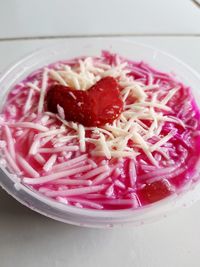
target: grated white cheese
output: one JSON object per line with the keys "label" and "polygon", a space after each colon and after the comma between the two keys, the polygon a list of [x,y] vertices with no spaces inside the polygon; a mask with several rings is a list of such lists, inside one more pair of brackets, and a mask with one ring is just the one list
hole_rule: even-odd
{"label": "grated white cheese", "polygon": [[33,89],[30,89],[26,102],[24,108],[24,114],[25,114],[30,110],[31,106],[31,102],[34,91]]}
{"label": "grated white cheese", "polygon": [[162,104],[166,105],[169,101],[177,92],[180,88],[181,87],[176,87],[172,89],[169,91],[169,92],[161,102],[161,104]]}
{"label": "grated white cheese", "polygon": [[[102,198],[98,191],[105,190],[107,197],[112,197],[114,190],[127,188],[120,176],[123,163],[122,157],[128,158],[128,170],[130,182],[129,193],[133,194],[133,200],[114,201],[110,205],[139,205],[137,197],[131,191],[134,187],[137,180],[137,156],[144,152],[148,159],[142,163],[143,171],[154,173],[154,169],[161,168],[161,158],[165,159],[166,166],[174,164],[169,158],[168,151],[165,146],[170,145],[169,141],[176,133],[172,131],[166,135],[163,129],[165,122],[170,122],[187,127],[182,121],[171,115],[172,111],[168,103],[180,88],[176,87],[170,90],[163,85],[163,92],[159,92],[159,82],[154,84],[154,74],[148,74],[145,70],[140,73],[141,78],[135,80],[127,75],[130,71],[126,63],[122,62],[118,56],[112,66],[90,58],[81,59],[75,66],[58,66],[59,70],[45,69],[42,78],[42,87],[38,88],[38,83],[26,83],[31,88],[25,95],[24,113],[29,113],[24,116],[20,122],[7,123],[3,120],[0,125],[4,125],[7,138],[7,147],[5,147],[5,156],[14,171],[20,174],[20,169],[14,161],[15,154],[14,145],[15,139],[22,142],[28,134],[31,145],[29,149],[29,157],[33,157],[41,166],[45,172],[50,173],[40,177],[36,170],[21,156],[17,161],[26,174],[30,176],[23,179],[24,183],[37,185],[51,182],[58,190],[47,189],[43,192],[48,196],[60,198],[67,203],[71,201],[80,207],[84,205],[92,207],[90,201],[86,202],[74,196],[78,194],[87,194],[88,199],[96,194],[97,198]],[[117,78],[119,85],[124,88],[119,92],[124,102],[124,109],[120,116],[114,122],[101,127],[85,127],[78,123],[65,121],[64,109],[58,105],[58,115],[48,112],[44,112],[44,103],[49,77],[59,84],[72,87],[76,90],[87,90],[103,77],[109,76]],[[99,166],[92,160],[88,158],[88,154],[81,155],[81,152],[86,152],[86,146],[89,141],[94,148],[90,153],[95,156],[104,158]],[[116,179],[109,177],[113,172],[113,167],[108,167],[113,157],[120,162],[114,175]],[[40,93],[37,118],[36,110],[30,108],[37,93]],[[25,128],[24,133],[16,134],[12,138],[10,127],[15,127],[18,132]],[[23,104],[23,96],[18,99],[12,99],[13,103],[17,102],[18,106]],[[94,208],[102,208],[101,204],[94,203]],[[85,186],[71,189],[68,185]],[[44,147],[49,141],[53,147]],[[31,117],[32,122],[26,122],[27,117]],[[55,126],[58,119],[61,126]],[[71,93],[72,98],[76,99],[76,95]],[[159,179],[151,176],[148,179]],[[42,156],[43,153],[48,154],[48,161],[46,155]],[[146,73],[148,77],[144,84]]]}
{"label": "grated white cheese", "polygon": [[131,139],[132,135],[133,134],[131,134],[127,135],[127,136],[123,138],[124,137],[120,138],[122,140],[119,140],[118,144],[117,149],[121,151],[124,151],[128,149],[128,141]]}
{"label": "grated white cheese", "polygon": [[40,92],[40,88],[38,87],[36,82],[34,83],[28,82],[27,85],[29,87],[37,92]]}
{"label": "grated white cheese", "polygon": [[107,159],[111,159],[111,154],[106,141],[105,137],[101,132],[100,134],[100,142],[102,151],[104,151],[104,155],[105,155]]}
{"label": "grated white cheese", "polygon": [[167,111],[171,111],[171,108],[170,107],[165,105],[165,104],[153,102],[139,102],[131,105],[133,105],[133,107],[153,107],[163,110]]}
{"label": "grated white cheese", "polygon": [[111,139],[115,139],[115,136],[114,138],[113,134],[106,130],[102,128],[94,127],[85,127],[86,130],[93,130],[93,134],[94,133],[100,134],[98,133],[101,132],[105,134],[111,138]]}
{"label": "grated white cheese", "polygon": [[79,136],[80,150],[81,152],[85,152],[86,150],[85,134],[85,129],[83,125],[81,124],[79,124]]}
{"label": "grated white cheese", "polygon": [[151,153],[152,152],[156,150],[161,146],[163,145],[171,139],[176,133],[176,131],[172,130],[170,133],[165,136],[155,144],[151,146],[150,151],[151,149]]}
{"label": "grated white cheese", "polygon": [[159,165],[158,161],[155,160],[157,159],[155,159],[150,151],[144,151],[148,158],[151,164],[155,165],[157,168]]}
{"label": "grated white cheese", "polygon": [[136,144],[140,145],[143,150],[143,151],[147,151],[149,148],[148,144],[147,144],[143,138],[138,132],[134,131],[132,133],[132,138],[131,138]]}
{"label": "grated white cheese", "polygon": [[138,99],[139,101],[143,102],[147,97],[147,95],[144,91],[144,90],[139,84],[135,83],[134,85],[127,87],[128,88],[132,91],[132,95]]}
{"label": "grated white cheese", "polygon": [[50,77],[57,81],[62,85],[64,86],[68,86],[67,82],[65,81],[59,73],[59,72],[52,69],[50,70],[49,71]]}
{"label": "grated white cheese", "polygon": [[[64,120],[63,116],[60,116],[59,120],[67,127],[69,127],[77,131],[80,145],[80,150],[84,153],[86,142],[92,142],[96,147],[92,153],[93,155],[104,156],[109,159],[112,157],[122,157],[122,153],[131,157],[135,157],[137,153],[133,153],[127,145],[129,138],[131,140],[148,154],[149,159],[156,164],[156,161],[150,151],[150,144],[147,143],[148,139],[161,132],[162,128],[162,124],[159,124],[159,130],[158,125],[159,121],[170,120],[162,115],[162,111],[171,111],[170,107],[166,105],[169,100],[176,92],[177,88],[174,88],[162,101],[156,100],[157,91],[153,90],[159,88],[159,84],[153,84],[153,76],[149,77],[149,82],[147,86],[140,81],[136,81],[131,77],[127,76],[128,71],[126,63],[120,61],[120,59],[116,60],[117,64],[116,66],[105,65],[103,70],[99,67],[102,65],[91,58],[86,58],[79,61],[79,66],[73,67],[67,66],[65,65],[63,70],[51,72],[51,77],[58,81],[61,77],[60,83],[63,84],[63,82],[77,89],[87,90],[90,86],[96,82],[95,77],[98,76],[97,80],[103,77],[110,75],[114,77],[119,77],[119,84],[124,87],[121,93],[124,100],[132,94],[138,100],[136,102],[125,106],[125,110],[121,115],[119,119],[113,122],[113,124],[102,127],[84,127]],[[95,138],[85,138],[85,130],[93,130],[97,137]],[[153,120],[149,129],[141,120]],[[149,89],[152,93],[152,100],[147,100],[147,92]],[[157,108],[161,110],[158,114],[153,108]],[[117,137],[124,136],[121,140],[119,139],[117,145]],[[68,139],[61,138],[62,142],[70,140],[70,138]],[[137,108],[141,112],[136,112]],[[113,142],[109,141],[113,138]],[[84,83],[84,88],[81,87]],[[132,136],[129,135],[131,131]],[[57,143],[59,147],[61,144]]]}
{"label": "grated white cheese", "polygon": [[126,136],[127,135],[127,131],[124,130],[120,128],[110,125],[105,125],[104,128],[105,129],[112,132],[115,136],[122,136],[120,135]]}
{"label": "grated white cheese", "polygon": [[40,95],[38,107],[38,114],[41,114],[44,108],[44,100],[46,92],[47,87],[48,75],[49,70],[47,69],[45,69],[43,75],[42,82],[42,86],[40,91]]}
{"label": "grated white cheese", "polygon": [[61,118],[62,119],[64,120],[65,118],[65,113],[63,108],[58,104],[57,106],[57,110],[59,115]]}

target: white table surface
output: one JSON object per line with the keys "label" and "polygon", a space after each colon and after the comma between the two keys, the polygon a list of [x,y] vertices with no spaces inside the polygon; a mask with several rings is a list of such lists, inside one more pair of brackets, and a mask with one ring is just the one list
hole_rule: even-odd
{"label": "white table surface", "polygon": [[[63,224],[52,220],[31,211],[15,201],[0,189],[0,267],[117,267],[199,267],[200,263],[200,202],[189,208],[172,215],[159,222],[134,228],[130,226],[108,230],[87,229]],[[142,0],[104,1],[69,1],[9,0],[0,2],[0,71],[25,54],[37,48],[57,40],[48,37],[79,35],[124,35],[129,34],[128,39],[152,45],[170,52],[186,62],[200,72],[200,10],[190,0],[156,0],[148,1]],[[110,12],[113,12],[113,7],[115,11],[110,22]],[[100,10],[98,17],[94,14],[96,9]],[[160,12],[156,16],[155,9]],[[123,23],[119,21],[123,15]],[[43,36],[47,39],[37,39]]]}
{"label": "white table surface", "polygon": [[0,16],[1,20],[0,35],[5,38],[39,36],[59,36],[74,35],[125,34],[199,34],[200,17],[198,7],[189,0],[108,0],[103,0],[99,1],[95,0],[56,0],[8,0],[0,2]]}

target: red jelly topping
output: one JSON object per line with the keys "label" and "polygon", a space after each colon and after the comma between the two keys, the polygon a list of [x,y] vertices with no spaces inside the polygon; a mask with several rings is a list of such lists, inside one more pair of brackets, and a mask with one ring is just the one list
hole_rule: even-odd
{"label": "red jelly topping", "polygon": [[174,190],[174,189],[167,180],[158,180],[160,181],[156,181],[150,184],[147,184],[140,192],[141,200],[146,203],[152,203],[160,200],[170,195]]}
{"label": "red jelly topping", "polygon": [[65,120],[71,121],[78,122],[86,126],[97,126],[102,125],[113,122],[119,116],[122,111],[123,107],[123,103],[121,97],[120,98],[119,86],[117,82],[114,78],[110,77],[103,78],[90,88],[86,91],[72,89],[72,88],[61,85],[52,85],[49,89],[47,96],[47,106],[48,110],[52,112],[57,113],[57,105],[61,106],[64,110],[65,114]]}

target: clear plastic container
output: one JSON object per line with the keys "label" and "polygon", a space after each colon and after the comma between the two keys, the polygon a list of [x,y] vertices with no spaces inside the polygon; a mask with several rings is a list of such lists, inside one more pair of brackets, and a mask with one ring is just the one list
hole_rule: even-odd
{"label": "clear plastic container", "polygon": [[[7,94],[12,87],[33,71],[47,64],[61,60],[85,55],[92,56],[99,55],[103,49],[118,53],[123,56],[131,60],[138,61],[143,60],[159,70],[166,72],[171,72],[176,73],[178,79],[191,87],[195,96],[197,102],[200,107],[200,98],[197,91],[200,90],[200,76],[191,68],[176,58],[154,48],[137,43],[114,38],[74,38],[58,42],[53,45],[40,50],[24,58],[11,67],[1,75],[0,80],[1,95],[0,96],[1,104],[0,109],[3,105]],[[12,175],[2,166],[0,170],[0,185],[11,195],[20,202],[33,210],[56,220],[77,225],[95,227],[111,227],[117,225],[121,225],[125,223],[131,223],[135,225],[139,225],[144,223],[153,221],[166,216],[171,211],[190,205],[200,197],[199,169],[196,165],[196,174],[193,178],[194,182],[188,185],[179,192],[165,199],[150,205],[134,210],[129,209],[125,210],[103,211],[87,209],[82,209],[57,202],[44,196],[20,183],[16,175]]]}

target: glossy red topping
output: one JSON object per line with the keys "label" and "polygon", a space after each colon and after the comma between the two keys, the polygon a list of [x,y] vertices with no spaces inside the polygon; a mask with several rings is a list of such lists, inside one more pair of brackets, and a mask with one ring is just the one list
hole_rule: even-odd
{"label": "glossy red topping", "polygon": [[146,203],[152,203],[160,200],[170,195],[174,190],[173,186],[166,180],[159,180],[161,181],[156,181],[150,184],[148,184],[141,190],[139,194],[142,201]]}
{"label": "glossy red topping", "polygon": [[64,110],[65,114],[65,120],[70,121],[78,122],[86,126],[97,126],[112,122],[119,116],[122,111],[123,107],[123,103],[121,97],[120,98],[119,86],[116,80],[112,76],[103,78],[90,88],[86,91],[78,90],[68,87],[61,85],[52,85],[49,89],[47,95],[47,109],[53,113],[57,113],[57,105],[61,106]]}

